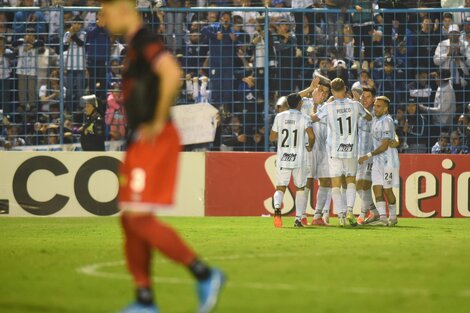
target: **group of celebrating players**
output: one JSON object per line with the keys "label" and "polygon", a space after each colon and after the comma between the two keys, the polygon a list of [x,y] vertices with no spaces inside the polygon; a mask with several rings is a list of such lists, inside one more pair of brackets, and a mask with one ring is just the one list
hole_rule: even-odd
{"label": "group of celebrating players", "polygon": [[[277,142],[276,175],[277,181],[274,196],[274,227],[282,227],[281,211],[284,194],[292,176],[296,189],[295,203],[296,211],[295,227],[303,227],[309,225],[306,213],[308,198],[314,179],[318,179],[318,186],[314,216],[310,225],[324,226],[329,225],[330,207],[331,199],[339,219],[339,224],[342,228],[348,223],[353,226],[361,225],[392,226],[397,225],[396,199],[392,189],[399,186],[399,160],[397,148],[399,144],[393,120],[389,113],[390,100],[384,96],[376,96],[375,88],[354,89],[349,95],[344,82],[340,77],[332,80],[317,74],[308,88],[298,93],[293,93],[279,99],[277,103],[279,113],[276,115],[270,135],[270,141]],[[361,211],[357,220],[353,212],[356,194],[361,198]],[[385,196],[388,203],[389,215],[387,219]]]}

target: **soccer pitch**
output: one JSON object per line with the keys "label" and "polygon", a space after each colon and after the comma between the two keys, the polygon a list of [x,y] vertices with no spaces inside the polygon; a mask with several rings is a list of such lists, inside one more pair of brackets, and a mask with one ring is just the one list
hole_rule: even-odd
{"label": "soccer pitch", "polygon": [[[367,227],[342,229],[338,227],[293,229],[293,218],[284,218],[284,229],[274,229],[271,218],[165,218],[164,220],[176,227],[181,233],[209,263],[225,270],[229,279],[216,312],[444,312],[470,312],[470,219],[401,219],[396,228],[379,228]],[[122,238],[117,218],[0,218],[0,313],[48,312],[67,313],[116,312],[133,299],[133,289],[123,261]],[[153,263],[156,299],[163,313],[195,312],[196,304],[194,282],[187,271],[157,255]]]}

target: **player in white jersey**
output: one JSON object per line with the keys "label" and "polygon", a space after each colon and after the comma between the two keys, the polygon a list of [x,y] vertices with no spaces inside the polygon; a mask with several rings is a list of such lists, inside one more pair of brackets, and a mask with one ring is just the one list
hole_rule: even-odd
{"label": "player in white jersey", "polygon": [[[312,150],[314,142],[314,135],[309,117],[300,111],[301,102],[301,98],[299,94],[291,94],[287,96],[287,101],[290,109],[276,115],[270,135],[270,142],[277,141],[276,178],[277,178],[276,189],[274,196],[274,207],[275,209],[274,222],[275,227],[282,227],[281,212],[281,208],[284,194],[292,176],[296,187],[296,205],[304,206],[302,202],[305,198],[303,195],[307,179],[306,167],[307,157],[306,152]],[[294,226],[302,227],[300,219],[296,218]],[[308,137],[308,142],[306,142],[305,132]]]}
{"label": "player in white jersey", "polygon": [[[356,188],[355,184],[357,167],[357,131],[358,121],[360,117],[371,120],[373,116],[358,102],[350,99],[346,97],[346,87],[342,79],[336,78],[331,83],[331,88],[334,98],[333,102],[328,103],[320,108],[318,112],[312,116],[312,121],[317,122],[323,119],[327,120],[328,127],[327,134],[327,147],[332,188],[332,199],[340,221],[340,226],[345,226],[346,218],[352,226],[356,226],[357,223],[352,211],[355,200],[356,192]],[[346,192],[346,204],[343,203],[341,192],[342,180],[343,174],[346,178],[347,189]]]}
{"label": "player in white jersey", "polygon": [[[390,101],[386,96],[376,97],[374,105],[375,117],[372,124],[373,150],[364,155],[359,158],[359,163],[362,164],[373,157],[372,178],[372,184],[376,202],[377,209],[380,215],[380,219],[370,224],[373,225],[393,226],[397,224],[396,207],[396,198],[393,191],[393,187],[399,187],[399,160],[397,148],[391,148],[390,143],[395,139],[395,128],[394,121],[388,113]],[[389,204],[389,212],[391,213],[387,221],[384,195],[386,196]]]}
{"label": "player in white jersey", "polygon": [[[302,103],[301,112],[309,116],[316,112],[315,108],[320,103],[321,103],[327,99],[329,95],[329,86],[330,80],[322,75],[317,75],[308,88],[298,93],[302,98]],[[314,161],[318,148],[313,151],[307,152],[307,163],[306,167],[307,175],[307,183],[303,193],[304,199],[300,202],[305,206],[296,205],[296,216],[301,216],[301,222],[304,226],[308,225],[306,213],[307,204],[311,189],[313,188],[313,179],[316,178],[316,162]],[[314,124],[312,128],[316,128]],[[316,146],[318,146],[317,142]]]}
{"label": "player in white jersey", "polygon": [[[357,220],[359,225],[377,220],[379,215],[376,209],[373,201],[371,188],[372,184],[371,174],[372,170],[372,158],[358,165],[356,176],[356,186],[357,192],[361,200],[361,212]],[[373,146],[372,141],[372,121],[368,121],[360,118],[358,126],[358,155],[361,156],[371,151]],[[376,94],[375,88],[363,87],[360,99],[364,108],[372,112],[373,107]],[[365,218],[370,209],[371,213]]]}
{"label": "player in white jersey", "polygon": [[[325,120],[323,120],[313,124],[313,129],[315,136],[315,143],[313,153],[313,166],[312,170],[313,178],[318,179],[318,188],[316,198],[315,212],[311,225],[324,226],[329,224],[329,209],[331,201],[331,180],[329,172],[328,156],[326,147],[327,133],[327,124]],[[320,79],[318,86],[312,94],[313,108],[313,112],[314,114],[325,104],[330,94],[330,85],[331,81],[327,78],[319,75],[317,75]],[[313,179],[307,182],[307,188],[313,188]]]}

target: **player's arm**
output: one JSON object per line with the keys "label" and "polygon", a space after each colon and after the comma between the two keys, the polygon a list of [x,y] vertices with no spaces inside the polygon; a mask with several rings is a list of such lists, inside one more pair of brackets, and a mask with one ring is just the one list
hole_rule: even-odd
{"label": "player's arm", "polygon": [[276,142],[278,139],[278,132],[276,132],[272,130],[271,130],[269,138],[270,142]]}
{"label": "player's arm", "polygon": [[400,143],[398,135],[395,133],[394,139],[390,141],[389,147],[392,148],[398,148],[400,145]]}
{"label": "player's arm", "polygon": [[359,164],[361,164],[374,156],[378,155],[386,151],[391,143],[392,140],[388,139],[384,139],[381,141],[381,145],[378,148],[373,151],[368,153],[365,155],[360,157],[359,160]]}
{"label": "player's arm", "polygon": [[308,152],[312,151],[314,143],[315,143],[315,136],[312,128],[310,127],[309,126],[306,130],[308,138],[308,144],[306,148]]}
{"label": "player's arm", "polygon": [[163,129],[170,115],[170,109],[174,102],[180,87],[180,80],[182,76],[182,72],[175,58],[170,53],[165,53],[157,59],[154,65],[154,71],[160,78],[160,85],[154,87],[159,89],[159,102],[155,111],[155,115],[150,125],[146,130],[144,135],[150,138],[159,134]]}
{"label": "player's arm", "polygon": [[368,121],[371,121],[373,117],[372,116],[372,115],[367,109],[362,106],[362,104],[360,104],[364,110],[365,111],[365,115],[362,117]]}
{"label": "player's arm", "polygon": [[321,78],[317,77],[316,78],[312,80],[311,85],[307,88],[299,92],[300,97],[302,98],[306,97],[313,92],[318,85],[320,81],[320,79]]}

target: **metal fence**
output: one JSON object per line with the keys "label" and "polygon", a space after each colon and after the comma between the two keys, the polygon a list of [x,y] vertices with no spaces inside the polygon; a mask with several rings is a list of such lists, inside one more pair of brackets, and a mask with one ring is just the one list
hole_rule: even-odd
{"label": "metal fence", "polygon": [[[167,46],[177,57],[184,71],[179,105],[206,101],[220,110],[220,125],[213,143],[187,147],[187,150],[269,151],[268,136],[277,98],[307,88],[316,72],[331,78],[342,77],[349,87],[375,87],[378,95],[386,95],[392,100],[391,113],[396,120],[397,130],[402,142],[401,152],[428,153],[438,141],[444,147],[444,141],[455,140],[454,147],[446,146],[442,151],[464,152],[470,136],[469,108],[470,94],[467,86],[470,81],[470,9],[372,9],[373,1],[362,1],[366,5],[361,12],[352,9],[344,13],[336,9],[290,9],[259,7],[220,8],[214,7],[154,10],[143,8],[142,13],[146,26],[163,35]],[[124,39],[108,34],[101,25],[99,8],[83,7],[17,8],[1,7],[0,12],[0,107],[2,118],[0,145],[6,148],[25,145],[45,145],[77,142],[84,117],[82,96],[93,94],[99,99],[99,108],[108,124],[108,140],[119,141],[125,137],[126,123],[120,88],[122,64],[126,49]]]}

